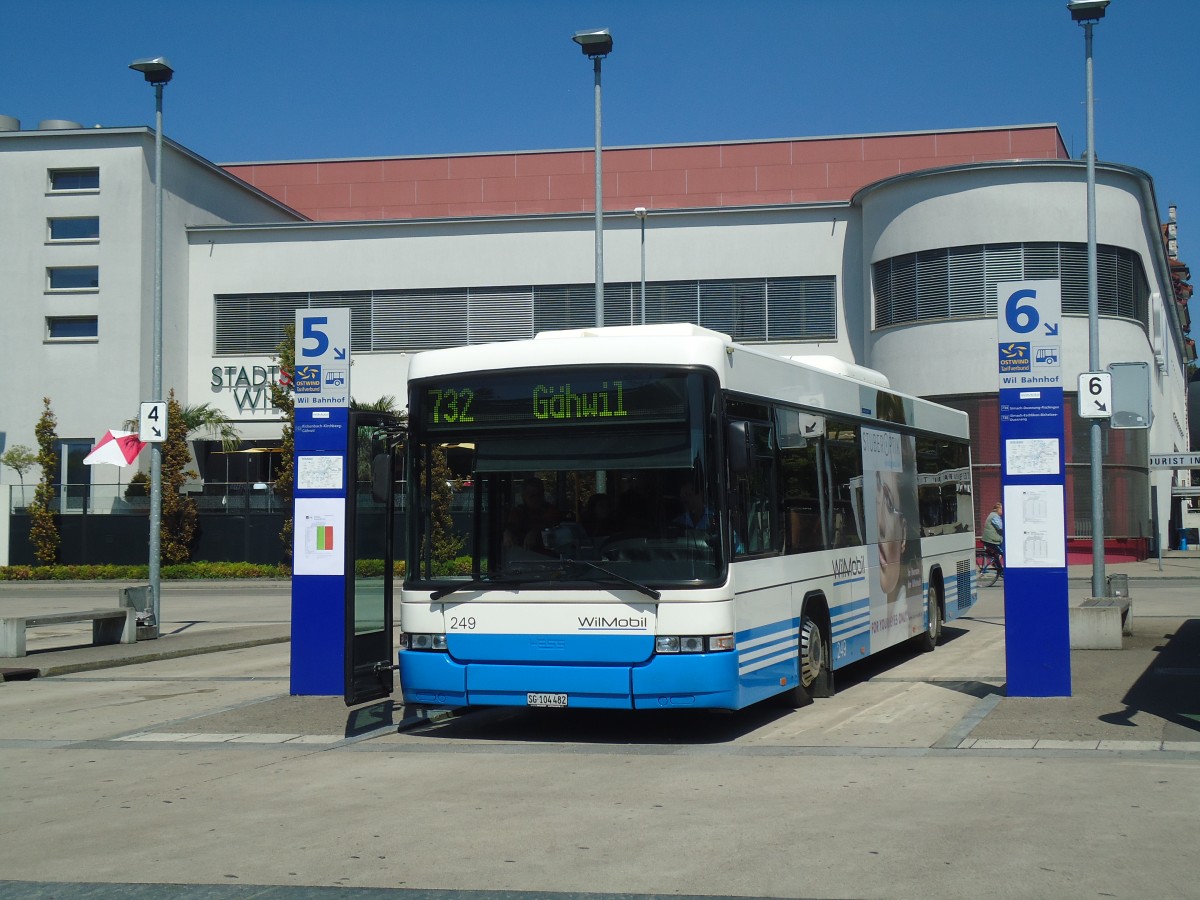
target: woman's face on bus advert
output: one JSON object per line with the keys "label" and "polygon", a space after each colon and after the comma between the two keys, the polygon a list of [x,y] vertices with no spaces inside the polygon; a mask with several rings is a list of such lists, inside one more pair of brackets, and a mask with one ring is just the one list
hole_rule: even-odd
{"label": "woman's face on bus advert", "polygon": [[878,531],[879,573],[881,589],[892,600],[900,584],[902,569],[902,559],[905,547],[906,520],[899,507],[899,472],[877,472],[876,497]]}

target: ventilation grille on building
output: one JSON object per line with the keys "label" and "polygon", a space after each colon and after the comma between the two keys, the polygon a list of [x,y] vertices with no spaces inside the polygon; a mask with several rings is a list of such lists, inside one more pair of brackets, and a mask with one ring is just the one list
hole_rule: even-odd
{"label": "ventilation grille on building", "polygon": [[[308,293],[219,295],[214,298],[215,353],[220,354],[275,354],[297,309],[343,307],[352,309],[352,352],[413,351],[528,338],[541,331],[589,327],[595,323],[594,285],[568,285]],[[836,280],[834,276],[703,281],[651,282],[646,285],[645,319],[647,323],[688,322],[723,332],[740,341],[836,341]],[[641,283],[620,283],[605,286],[604,313],[605,325],[639,324],[642,320]]]}

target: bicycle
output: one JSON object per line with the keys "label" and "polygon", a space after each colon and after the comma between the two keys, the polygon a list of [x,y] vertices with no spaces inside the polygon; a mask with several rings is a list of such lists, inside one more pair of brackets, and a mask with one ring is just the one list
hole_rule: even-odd
{"label": "bicycle", "polygon": [[995,584],[998,579],[1003,577],[1003,554],[994,554],[980,542],[976,549],[977,580],[980,587],[989,587]]}

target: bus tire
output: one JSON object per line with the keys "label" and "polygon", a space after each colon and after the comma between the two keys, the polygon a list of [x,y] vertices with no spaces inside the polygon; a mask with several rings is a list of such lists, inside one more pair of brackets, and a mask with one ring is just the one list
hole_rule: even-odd
{"label": "bus tire", "polygon": [[801,619],[799,639],[800,685],[811,698],[827,698],[833,696],[832,660],[828,629],[824,622],[814,617],[806,610]]}
{"label": "bus tire", "polygon": [[798,680],[794,685],[777,697],[785,707],[797,709],[810,705],[816,697],[832,696],[825,683],[830,677],[829,670],[830,652],[826,633],[816,621],[806,612],[802,617],[797,644],[798,650]]}
{"label": "bus tire", "polygon": [[940,584],[931,580],[928,591],[928,609],[927,626],[925,632],[917,639],[919,648],[925,652],[932,652],[940,642],[942,634],[943,612],[943,604],[941,594]]}

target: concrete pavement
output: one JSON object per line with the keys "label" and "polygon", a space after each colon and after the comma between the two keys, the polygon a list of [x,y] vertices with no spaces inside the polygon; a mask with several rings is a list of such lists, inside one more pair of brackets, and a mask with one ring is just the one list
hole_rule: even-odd
{"label": "concrete pavement", "polygon": [[[581,896],[912,897],[1187,896],[1194,892],[1194,812],[1200,799],[1200,554],[1108,568],[1130,576],[1136,628],[1122,651],[1074,651],[1072,698],[1006,698],[1002,587],[984,589],[970,617],[948,625],[943,645],[929,655],[900,647],[839,672],[837,696],[793,712],[765,705],[732,715],[488,710],[399,733],[402,711],[389,702],[347,710],[339,698],[289,697],[287,642],[230,647],[262,629],[285,635],[290,612],[287,584],[164,585],[162,638],[140,645],[96,649],[169,655],[0,685],[0,874],[0,898],[325,896],[321,888],[360,888],[366,897]],[[0,586],[0,615],[27,604],[89,608],[117,595],[116,585]],[[91,654],[65,633],[31,641],[33,665]],[[1071,572],[1071,599],[1087,596],[1090,570]]]}
{"label": "concrete pavement", "polygon": [[[985,687],[970,730],[962,731],[960,746],[985,749],[1081,742],[1086,745],[1125,741],[1138,748],[1200,749],[1200,723],[1188,717],[1200,711],[1188,708],[1188,692],[1200,685],[1192,680],[1192,668],[1200,675],[1200,550],[1167,551],[1162,560],[1107,564],[1107,575],[1125,575],[1132,586],[1136,627],[1122,651],[1072,651],[1072,698],[1006,698],[1004,694],[1003,585],[980,589],[980,600],[970,617],[973,628],[992,628],[989,654],[980,656],[981,635],[970,641],[973,658],[990,660],[972,677]],[[90,626],[83,624],[29,630],[29,656],[0,660],[0,678],[51,677],[287,642],[290,635],[290,583],[283,581],[163,582],[161,637],[131,645],[90,646]],[[76,583],[0,583],[0,616],[88,608],[117,603],[123,584],[104,582]],[[283,710],[279,733],[332,733],[340,733],[345,714],[338,698],[279,698],[277,703],[257,708],[235,723],[225,714],[226,732],[262,733],[266,730],[259,718],[275,708]],[[839,685],[892,677],[878,668],[896,665],[889,655],[881,661],[867,661],[838,674]],[[1071,603],[1081,602],[1090,592],[1091,566],[1069,568]],[[950,657],[961,630],[951,625],[938,653],[906,663],[911,668]],[[381,721],[398,722],[399,708],[391,706]],[[304,709],[313,709],[314,722],[306,723]],[[946,679],[935,671],[920,677]]]}

